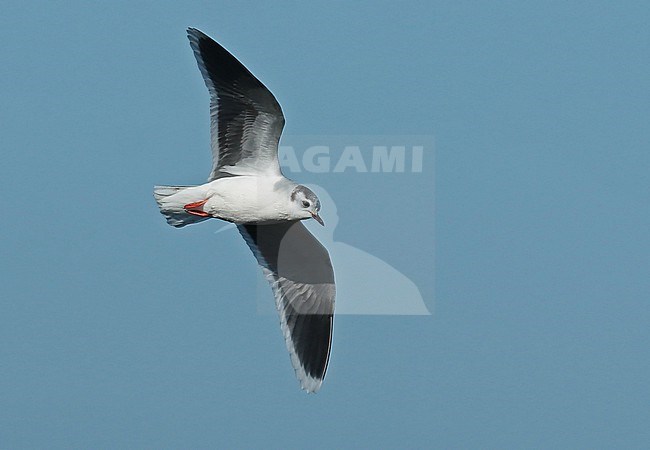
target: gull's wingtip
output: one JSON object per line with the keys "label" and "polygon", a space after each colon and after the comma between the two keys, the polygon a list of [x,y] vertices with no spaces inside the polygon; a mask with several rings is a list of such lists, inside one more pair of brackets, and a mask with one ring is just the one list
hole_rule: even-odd
{"label": "gull's wingtip", "polygon": [[191,40],[194,39],[199,40],[197,39],[208,38],[208,36],[204,33],[198,29],[193,27],[188,27],[186,30],[188,38]]}
{"label": "gull's wingtip", "polygon": [[296,354],[290,352],[291,359],[294,366],[295,373],[300,385],[300,388],[308,394],[314,394],[318,392],[321,388],[324,380],[325,375],[323,372],[322,376],[313,376],[308,374],[305,369],[299,361]]}
{"label": "gull's wingtip", "polygon": [[306,383],[301,383],[301,389],[307,393],[308,394],[316,394],[320,389],[322,385],[322,379],[317,380],[313,379],[312,380],[308,380],[310,381]]}
{"label": "gull's wingtip", "polygon": [[190,46],[195,54],[195,56],[199,62],[199,66],[201,69],[201,56],[199,46],[199,42],[205,35],[201,31],[197,29],[192,27],[188,27],[186,31],[187,31],[187,37],[189,41]]}

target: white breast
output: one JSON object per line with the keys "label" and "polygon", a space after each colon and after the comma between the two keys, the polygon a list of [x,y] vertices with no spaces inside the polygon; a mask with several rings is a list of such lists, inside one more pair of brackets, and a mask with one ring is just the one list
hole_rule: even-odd
{"label": "white breast", "polygon": [[237,223],[257,222],[279,220],[286,220],[289,214],[290,194],[293,183],[283,177],[237,176],[218,179],[208,184],[207,194],[210,198],[202,209],[215,217]]}

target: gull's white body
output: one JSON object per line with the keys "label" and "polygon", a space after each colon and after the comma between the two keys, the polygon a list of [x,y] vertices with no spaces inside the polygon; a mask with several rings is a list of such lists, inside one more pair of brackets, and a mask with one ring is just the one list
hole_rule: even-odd
{"label": "gull's white body", "polygon": [[[185,213],[184,206],[189,203],[208,199],[201,209],[210,215],[210,216],[238,224],[254,222],[259,223],[292,219],[291,203],[288,201],[291,190],[298,185],[281,175],[260,176],[248,175],[221,178],[205,184],[186,188],[161,200],[163,207],[170,212]],[[281,193],[286,195],[277,195]]]}

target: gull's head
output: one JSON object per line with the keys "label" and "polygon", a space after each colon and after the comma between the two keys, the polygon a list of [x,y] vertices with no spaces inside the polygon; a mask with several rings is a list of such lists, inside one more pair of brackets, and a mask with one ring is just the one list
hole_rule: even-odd
{"label": "gull's head", "polygon": [[320,201],[316,195],[308,188],[302,185],[297,185],[290,194],[292,219],[306,219],[313,218],[322,225],[325,225],[319,214],[321,206]]}

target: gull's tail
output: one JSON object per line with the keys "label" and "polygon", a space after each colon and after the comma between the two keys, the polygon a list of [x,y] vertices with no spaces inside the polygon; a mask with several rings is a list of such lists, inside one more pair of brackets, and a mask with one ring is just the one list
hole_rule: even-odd
{"label": "gull's tail", "polygon": [[208,219],[210,217],[202,217],[190,214],[185,211],[184,206],[197,200],[196,186],[154,186],[154,197],[160,209],[160,212],[167,218],[167,223],[175,227],[181,227],[191,224],[201,222]]}

